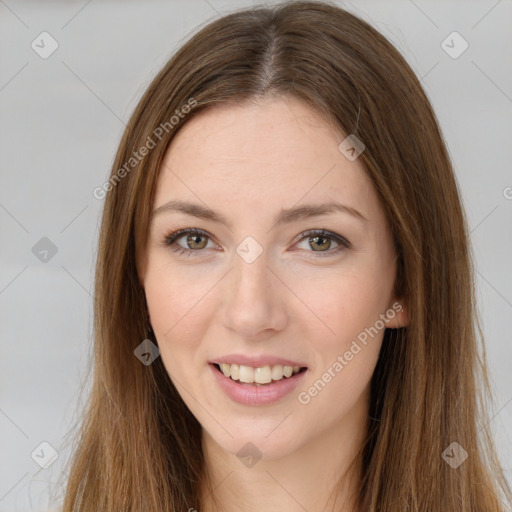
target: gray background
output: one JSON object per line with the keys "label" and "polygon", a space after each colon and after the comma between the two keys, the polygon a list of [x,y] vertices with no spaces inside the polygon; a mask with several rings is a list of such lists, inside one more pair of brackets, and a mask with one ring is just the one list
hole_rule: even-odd
{"label": "gray background", "polygon": [[[48,490],[52,488],[70,451],[64,447],[64,436],[79,415],[88,381],[87,368],[91,342],[93,269],[102,201],[93,198],[92,190],[106,181],[124,125],[148,82],[194,28],[236,8],[256,4],[249,1],[202,0],[176,1],[44,1],[0,0],[0,180],[1,267],[0,272],[1,355],[0,362],[0,512],[54,510],[48,503]],[[512,68],[510,58],[512,43],[512,1],[399,1],[356,1],[339,3],[371,23],[396,45],[421,79],[439,118],[457,174],[470,225],[477,270],[477,296],[482,317],[495,402],[491,409],[492,426],[509,480],[512,474],[512,384],[510,376],[512,315],[512,229]],[[45,440],[60,453],[49,469],[41,469],[30,455]],[[470,44],[467,50],[455,59],[447,54],[440,43],[455,30]],[[46,59],[41,58],[30,45],[45,30],[58,42],[58,49]],[[51,240],[58,251],[44,263],[31,250],[43,236]]]}

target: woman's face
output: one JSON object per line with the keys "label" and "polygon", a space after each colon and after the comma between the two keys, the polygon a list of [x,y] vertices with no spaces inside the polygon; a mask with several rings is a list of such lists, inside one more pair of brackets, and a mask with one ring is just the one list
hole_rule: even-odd
{"label": "woman's face", "polygon": [[[165,368],[185,403],[218,446],[233,454],[253,449],[269,459],[280,457],[350,426],[360,429],[367,414],[370,379],[376,365],[384,328],[404,325],[406,318],[393,296],[395,253],[386,219],[370,180],[358,158],[351,160],[338,147],[345,138],[318,113],[297,99],[280,97],[253,104],[222,106],[207,109],[185,124],[171,143],[161,170],[154,203],[147,252],[141,276],[145,290],[151,322]],[[180,235],[168,246],[166,241],[173,232],[189,228],[200,231]],[[289,378],[286,366],[307,368]],[[180,203],[182,210],[164,206],[171,201]],[[215,364],[223,364],[229,378],[222,374]],[[347,208],[324,207],[334,202]]]}

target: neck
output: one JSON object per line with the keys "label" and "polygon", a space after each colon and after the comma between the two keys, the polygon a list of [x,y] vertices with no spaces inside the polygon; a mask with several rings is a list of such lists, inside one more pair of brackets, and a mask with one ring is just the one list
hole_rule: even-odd
{"label": "neck", "polygon": [[203,449],[206,465],[206,474],[201,484],[201,512],[259,512],[263,510],[285,510],[289,512],[326,512],[334,510],[341,512],[358,512],[356,496],[361,474],[361,460],[359,453],[366,436],[367,407],[356,407],[357,411],[353,410],[344,419],[343,424],[338,424],[293,452],[282,457],[270,460],[264,457],[249,467],[245,466],[237,456],[224,450],[203,428]]}

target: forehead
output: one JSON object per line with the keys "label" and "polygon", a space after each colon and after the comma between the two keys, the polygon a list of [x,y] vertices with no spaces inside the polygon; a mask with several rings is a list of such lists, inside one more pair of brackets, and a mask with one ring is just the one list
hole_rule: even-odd
{"label": "forehead", "polygon": [[186,199],[200,201],[211,207],[219,208],[239,206],[241,214],[243,205],[248,210],[264,206],[273,212],[299,202],[316,203],[336,200],[357,208],[367,219],[378,212],[377,196],[363,166],[358,159],[350,161],[337,148],[346,136],[318,112],[304,102],[287,96],[242,104],[229,104],[208,108],[186,123],[176,135],[168,149],[160,172],[155,200],[155,207],[171,199]]}

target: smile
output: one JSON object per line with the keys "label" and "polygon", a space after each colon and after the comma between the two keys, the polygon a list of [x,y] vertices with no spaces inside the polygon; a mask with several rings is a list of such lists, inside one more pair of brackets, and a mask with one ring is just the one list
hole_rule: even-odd
{"label": "smile", "polygon": [[[257,406],[268,405],[278,401],[291,394],[308,372],[306,367],[287,367],[279,365],[258,367],[251,367],[242,365],[228,364],[223,368],[231,375],[227,376],[221,368],[221,364],[215,363],[209,363],[214,380],[222,392],[233,401],[244,405]],[[268,380],[270,375],[270,380],[264,384],[254,380]],[[272,372],[278,377],[275,381],[272,377]],[[239,377],[251,381],[247,382],[241,381]],[[230,373],[234,370],[234,375]]]}
{"label": "smile", "polygon": [[235,381],[248,384],[265,385],[288,378],[306,369],[306,367],[281,365],[277,364],[272,366],[268,365],[260,367],[253,367],[244,365],[222,363],[215,364],[216,368],[226,376]]}

